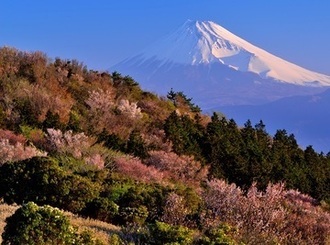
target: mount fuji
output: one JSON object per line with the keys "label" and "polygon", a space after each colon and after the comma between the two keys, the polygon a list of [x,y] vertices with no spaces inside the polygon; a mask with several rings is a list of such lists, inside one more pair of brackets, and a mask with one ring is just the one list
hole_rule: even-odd
{"label": "mount fuji", "polygon": [[323,92],[330,87],[330,76],[311,71],[289,62],[255,46],[230,32],[212,21],[194,21],[188,20],[177,30],[135,55],[124,60],[109,69],[113,71],[117,71],[123,74],[132,76],[135,80],[139,82],[142,88],[162,95],[167,93],[172,88],[176,91],[182,91],[195,102],[204,110],[210,110],[219,106],[232,105],[253,105],[262,104],[290,96],[303,95],[311,95]]}

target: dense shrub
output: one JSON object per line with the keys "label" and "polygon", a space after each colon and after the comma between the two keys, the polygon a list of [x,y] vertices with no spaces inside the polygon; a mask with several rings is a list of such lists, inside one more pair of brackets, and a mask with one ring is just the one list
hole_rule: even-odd
{"label": "dense shrub", "polygon": [[177,226],[173,226],[163,222],[158,222],[158,221],[154,223],[156,224],[151,225],[150,228],[151,238],[149,242],[149,244],[161,245],[166,244],[178,244],[186,245],[193,244],[194,240],[194,231],[189,229],[186,227],[178,225]]}
{"label": "dense shrub", "polygon": [[106,222],[112,223],[116,220],[115,219],[119,214],[119,206],[113,201],[106,197],[99,197],[86,204],[86,209],[82,210],[82,214],[86,216]]}
{"label": "dense shrub", "polygon": [[53,244],[86,244],[97,244],[92,237],[92,236],[87,233],[79,234],[76,229],[72,226],[68,220],[59,209],[48,206],[39,207],[31,201],[19,208],[12,216],[6,219],[7,223],[4,233],[2,234],[3,244],[19,245],[24,244],[36,244],[40,245]]}
{"label": "dense shrub", "polygon": [[28,201],[32,201],[42,205],[47,204],[68,210],[74,212],[78,212],[84,208],[87,202],[92,200],[99,195],[100,187],[98,183],[94,183],[89,179],[65,171],[59,167],[58,162],[50,158],[37,157],[26,160],[3,165],[0,169],[0,195],[7,203],[18,203],[20,204]]}
{"label": "dense shrub", "polygon": [[129,154],[131,154],[142,159],[144,159],[148,157],[149,155],[148,151],[148,147],[144,141],[142,137],[138,131],[133,130],[129,136],[129,138],[126,145],[125,152]]}
{"label": "dense shrub", "polygon": [[238,230],[232,227],[227,224],[220,224],[218,227],[212,228],[205,231],[198,241],[198,244],[205,245],[224,245],[222,244],[230,245],[234,245],[238,244],[233,237],[237,236]]}
{"label": "dense shrub", "polygon": [[119,224],[144,224],[146,221],[151,222],[160,217],[163,212],[165,201],[168,191],[168,189],[163,187],[159,185],[153,185],[139,184],[138,182],[132,185],[130,184],[125,184],[115,185],[110,189],[111,191],[109,198],[115,202],[119,207],[119,214],[116,220]]}

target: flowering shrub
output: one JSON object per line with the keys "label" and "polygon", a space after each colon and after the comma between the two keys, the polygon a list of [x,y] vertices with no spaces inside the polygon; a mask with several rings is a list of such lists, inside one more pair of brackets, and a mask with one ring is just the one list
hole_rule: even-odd
{"label": "flowering shrub", "polygon": [[100,169],[104,168],[105,164],[105,161],[101,155],[102,154],[95,153],[97,154],[94,154],[90,156],[85,157],[85,161],[88,165],[92,165],[98,167],[96,168]]}
{"label": "flowering shrub", "polygon": [[94,130],[96,131],[101,130],[107,126],[107,125],[113,121],[114,97],[113,93],[111,90],[107,90],[97,89],[98,90],[89,91],[88,96],[88,97],[85,101],[89,108],[89,117],[90,125],[93,125]]}
{"label": "flowering shrub", "polygon": [[142,118],[142,115],[141,110],[137,105],[137,103],[131,103],[127,100],[123,100],[125,99],[119,101],[118,109],[122,114],[126,115],[131,118],[134,119],[138,119]]}
{"label": "flowering shrub", "polygon": [[89,92],[89,96],[87,100],[85,102],[90,108],[91,112],[95,114],[102,114],[106,113],[113,108],[114,104],[113,102],[114,98],[114,96],[112,92],[108,90],[104,91],[100,89],[96,90],[94,90]]}
{"label": "flowering shrub", "polygon": [[50,151],[55,151],[60,153],[69,154],[77,158],[81,158],[84,150],[85,151],[95,143],[95,141],[87,136],[83,133],[79,133],[75,134],[74,135],[72,131],[67,131],[63,133],[62,132],[61,130],[58,130],[51,128],[47,129],[47,136],[48,146]]}
{"label": "flowering shrub", "polygon": [[147,165],[153,166],[161,171],[165,171],[170,173],[172,178],[179,180],[183,180],[188,181],[195,182],[199,183],[199,181],[206,179],[208,171],[206,167],[201,166],[200,162],[194,160],[194,158],[189,156],[179,156],[173,152],[157,151],[149,151],[150,157],[145,161]]}
{"label": "flowering shrub", "polygon": [[[205,227],[218,225],[220,221],[226,222],[239,228],[242,236],[242,242],[251,244],[264,243],[301,244],[303,243],[316,244],[324,244],[330,235],[330,214],[323,211],[318,207],[314,206],[315,200],[307,197],[295,191],[285,189],[283,184],[269,184],[265,192],[258,191],[254,183],[246,194],[234,184],[228,184],[222,180],[212,180],[207,183],[207,188],[203,194],[205,203],[209,212],[209,218],[203,219]],[[218,219],[218,223],[213,222]]]}
{"label": "flowering shrub", "polygon": [[287,221],[287,232],[291,235],[293,239],[298,239],[305,241],[311,241],[312,244],[329,244],[330,240],[330,213],[324,211],[321,207],[316,205],[317,204],[316,200],[307,195],[303,194],[298,191],[294,190],[289,190],[284,193],[286,206],[289,213],[289,217]]}
{"label": "flowering shrub", "polygon": [[121,157],[117,157],[115,160],[115,164],[117,171],[131,177],[131,178],[146,182],[162,182],[164,179],[164,173],[156,169],[155,167],[151,166],[147,166],[142,163],[138,158],[123,156]]}
{"label": "flowering shrub", "polygon": [[14,145],[14,144],[18,143],[25,144],[26,140],[27,141],[25,137],[22,135],[18,135],[13,132],[9,130],[6,130],[0,129],[0,139],[8,139],[9,143]]}
{"label": "flowering shrub", "polygon": [[[140,108],[138,108],[136,103],[131,103],[127,100],[120,100],[117,106],[114,100],[114,96],[112,91],[108,90],[104,91],[100,89],[89,92],[89,97],[85,102],[89,108],[89,120],[90,125],[93,125],[93,129],[95,132],[99,132],[106,128],[108,132],[123,136],[122,138],[126,138],[129,134],[133,125],[135,125],[137,120],[142,118],[142,114]],[[128,117],[131,120],[127,120]]]}
{"label": "flowering shrub", "polygon": [[165,152],[170,152],[172,148],[172,144],[170,141],[166,141],[164,130],[158,129],[149,129],[147,133],[143,133],[142,136],[143,139],[146,145],[151,146],[152,150],[153,149],[161,150]]}
{"label": "flowering shrub", "polygon": [[87,136],[83,133],[77,133],[75,134],[71,131],[67,131],[63,133],[61,130],[51,129],[47,129],[47,140],[48,144],[47,147],[49,151],[58,153],[63,154],[67,154],[72,156],[75,158],[84,160],[86,164],[93,165],[100,169],[104,168],[106,161],[106,156],[107,154],[103,152],[103,148],[95,145],[96,140],[93,138]]}
{"label": "flowering shrub", "polygon": [[39,150],[33,146],[26,146],[18,141],[16,144],[11,144],[9,139],[0,139],[0,165],[5,163],[8,162],[14,162],[31,158],[37,156],[45,156],[48,154],[45,152],[43,152]]}
{"label": "flowering shrub", "polygon": [[176,193],[172,192],[167,197],[164,209],[164,213],[161,220],[166,223],[173,225],[177,225],[184,224],[184,223],[186,216],[189,212],[188,208],[186,207],[184,198]]}

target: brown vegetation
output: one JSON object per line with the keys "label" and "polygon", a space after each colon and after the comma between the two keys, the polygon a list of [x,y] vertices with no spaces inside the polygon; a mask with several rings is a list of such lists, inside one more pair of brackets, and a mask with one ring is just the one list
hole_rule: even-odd
{"label": "brown vegetation", "polygon": [[[211,117],[205,115],[181,92],[170,91],[167,98],[143,91],[131,77],[89,70],[76,60],[51,60],[39,52],[22,52],[12,48],[0,48],[0,190],[3,199],[9,203],[23,204],[30,201],[40,205],[53,205],[74,213],[66,213],[73,225],[78,226],[80,231],[88,229],[105,243],[114,240],[119,244],[159,244],[164,241],[173,244],[330,244],[329,186],[330,155],[318,154],[311,147],[300,149],[293,135],[287,135],[286,130],[279,130],[274,137],[268,135],[262,122],[253,127],[249,121],[240,129],[235,122],[215,114]],[[0,207],[0,230],[5,226],[5,218],[11,215],[18,207],[2,203]]]}

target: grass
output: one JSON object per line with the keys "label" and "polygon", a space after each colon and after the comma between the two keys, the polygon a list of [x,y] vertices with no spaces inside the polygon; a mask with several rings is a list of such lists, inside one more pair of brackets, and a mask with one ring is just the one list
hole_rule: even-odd
{"label": "grass", "polygon": [[115,234],[119,234],[121,231],[120,227],[104,222],[97,220],[87,218],[83,218],[73,214],[69,212],[64,212],[64,213],[70,220],[70,222],[73,226],[77,227],[79,232],[81,232],[85,230],[91,231],[94,237],[95,237],[101,241],[105,244],[109,244],[108,243],[111,238],[111,235]]}
{"label": "grass", "polygon": [[[0,234],[1,236],[4,231],[4,229],[6,225],[6,221],[5,221],[7,217],[9,217],[15,213],[15,211],[20,207],[17,205],[9,205],[2,202],[0,202]],[[0,243],[2,243],[2,238],[0,235]]]}

